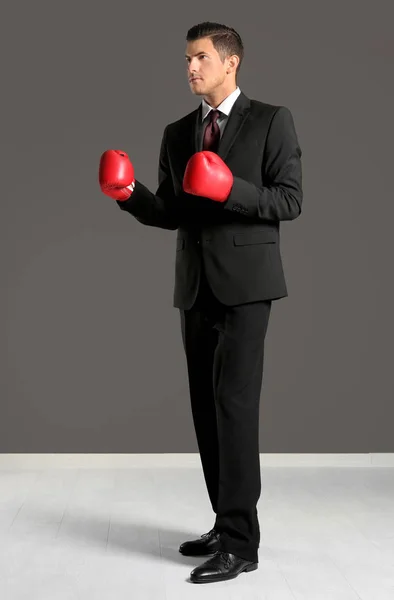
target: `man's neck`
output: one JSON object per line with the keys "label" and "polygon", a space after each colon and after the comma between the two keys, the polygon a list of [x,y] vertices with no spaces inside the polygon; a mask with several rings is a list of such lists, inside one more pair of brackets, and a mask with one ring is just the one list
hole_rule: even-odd
{"label": "man's neck", "polygon": [[221,90],[217,91],[210,95],[206,95],[205,94],[204,99],[211,107],[215,109],[232,93],[237,89],[237,84],[234,84],[231,89],[225,91]]}

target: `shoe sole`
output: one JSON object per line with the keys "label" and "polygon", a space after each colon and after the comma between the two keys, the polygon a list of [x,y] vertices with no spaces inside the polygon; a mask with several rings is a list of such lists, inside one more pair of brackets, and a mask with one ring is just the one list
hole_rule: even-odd
{"label": "shoe sole", "polygon": [[208,552],[194,553],[186,552],[179,549],[179,551],[182,555],[187,556],[209,556],[215,554],[215,552],[218,550],[212,550]]}
{"label": "shoe sole", "polygon": [[246,566],[242,570],[237,573],[230,576],[222,575],[224,576],[209,576],[201,578],[195,577],[190,576],[190,581],[194,583],[209,583],[228,580],[236,578],[240,574],[244,572],[248,572],[256,570],[259,567],[257,562]]}

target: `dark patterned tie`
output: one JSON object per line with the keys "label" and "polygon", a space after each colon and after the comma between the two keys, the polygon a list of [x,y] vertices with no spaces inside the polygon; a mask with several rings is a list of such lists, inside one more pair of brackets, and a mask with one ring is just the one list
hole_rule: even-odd
{"label": "dark patterned tie", "polygon": [[220,130],[218,125],[217,120],[220,115],[220,111],[212,109],[210,113],[210,120],[207,125],[205,129],[203,141],[203,150],[208,150],[213,152],[217,152],[218,147],[220,139]]}

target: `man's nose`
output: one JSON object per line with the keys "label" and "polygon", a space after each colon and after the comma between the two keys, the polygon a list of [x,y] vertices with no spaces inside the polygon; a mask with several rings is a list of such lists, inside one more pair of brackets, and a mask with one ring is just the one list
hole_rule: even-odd
{"label": "man's nose", "polygon": [[189,74],[195,74],[196,72],[194,67],[195,61],[190,61],[188,65],[188,70]]}

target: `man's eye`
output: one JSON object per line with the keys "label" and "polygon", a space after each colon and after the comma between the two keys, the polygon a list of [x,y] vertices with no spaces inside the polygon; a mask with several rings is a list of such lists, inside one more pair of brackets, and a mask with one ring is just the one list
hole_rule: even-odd
{"label": "man's eye", "polygon": [[[200,55],[200,58],[207,58],[207,55]],[[190,62],[190,58],[186,58],[186,62]]]}

